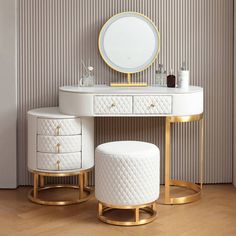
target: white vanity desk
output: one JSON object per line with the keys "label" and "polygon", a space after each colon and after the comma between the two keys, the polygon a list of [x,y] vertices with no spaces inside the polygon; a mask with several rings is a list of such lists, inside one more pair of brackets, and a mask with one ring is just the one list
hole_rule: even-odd
{"label": "white vanity desk", "polygon": [[157,87],[151,87],[121,88],[106,86],[87,87],[69,86],[60,87],[59,92],[59,106],[60,112],[70,115],[95,117],[100,116],[183,116],[199,114],[203,113],[203,90],[201,87],[191,86],[186,90],[177,88]]}
{"label": "white vanity desk", "polygon": [[[201,194],[203,169],[200,168],[200,177],[199,184],[177,180],[172,180],[170,174],[170,139],[171,123],[180,122],[185,122],[202,120],[203,116],[203,88],[194,86],[190,86],[187,90],[177,88],[155,87],[142,87],[128,88],[130,87],[121,88],[105,86],[88,87],[68,86],[59,88],[59,106],[60,112],[69,115],[74,115],[80,117],[144,117],[166,117],[165,149],[165,204],[179,204],[191,202],[199,199]],[[194,190],[194,194],[182,197],[170,197],[170,186],[173,185],[187,187]],[[200,165],[202,168],[203,162],[203,126],[201,126],[201,138]]]}

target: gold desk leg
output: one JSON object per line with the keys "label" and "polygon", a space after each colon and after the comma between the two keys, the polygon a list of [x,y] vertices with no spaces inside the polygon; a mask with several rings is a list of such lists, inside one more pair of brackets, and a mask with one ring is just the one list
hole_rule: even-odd
{"label": "gold desk leg", "polygon": [[171,162],[170,158],[171,154],[170,149],[170,137],[171,127],[170,118],[168,117],[166,117],[165,122],[165,200],[164,200],[167,205],[170,201],[170,168]]}
{"label": "gold desk leg", "polygon": [[202,118],[200,126],[200,133],[199,137],[200,139],[200,164],[199,162],[200,166],[199,166],[200,168],[200,174],[199,172],[200,180],[200,184],[201,190],[203,186],[204,170],[204,118]]}
{"label": "gold desk leg", "polygon": [[135,222],[137,222],[138,223],[140,219],[139,208],[137,208],[139,207],[135,208]]}
{"label": "gold desk leg", "polygon": [[81,173],[78,175],[79,179],[79,191],[80,199],[84,198],[83,197],[84,187],[83,175],[84,177],[83,173]]}
{"label": "gold desk leg", "polygon": [[98,203],[98,215],[101,216],[102,216],[103,212],[103,207],[101,203],[99,201]]}
{"label": "gold desk leg", "polygon": [[33,197],[36,199],[38,195],[38,174],[34,174],[34,186],[33,193]]}
{"label": "gold desk leg", "polygon": [[[186,116],[166,117],[165,124],[165,191],[164,204],[183,204],[193,202],[201,198],[201,190],[203,185],[204,163],[203,143],[204,139],[204,127],[203,114],[198,114],[196,115]],[[199,185],[191,182],[171,179],[171,142],[171,123],[179,123],[195,121],[200,121],[201,119],[199,134],[199,144],[200,148],[199,155]],[[186,187],[194,191],[195,193],[190,195],[186,195],[182,197],[170,197],[170,186]]]}
{"label": "gold desk leg", "polygon": [[85,172],[84,175],[84,187],[87,187],[88,185],[88,172]]}
{"label": "gold desk leg", "polygon": [[39,174],[40,182],[40,187],[43,188],[45,184],[44,181],[44,176],[40,175]]}

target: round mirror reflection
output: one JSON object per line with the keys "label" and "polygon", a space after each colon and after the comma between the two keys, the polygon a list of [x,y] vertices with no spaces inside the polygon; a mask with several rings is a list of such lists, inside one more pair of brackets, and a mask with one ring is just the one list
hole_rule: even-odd
{"label": "round mirror reflection", "polygon": [[101,31],[99,37],[99,48],[101,55],[107,64],[114,69],[121,72],[126,73],[133,73],[141,71],[145,69],[153,63],[157,56],[159,52],[159,33],[156,28],[154,24],[145,16],[135,12],[125,12],[114,16],[106,22]]}

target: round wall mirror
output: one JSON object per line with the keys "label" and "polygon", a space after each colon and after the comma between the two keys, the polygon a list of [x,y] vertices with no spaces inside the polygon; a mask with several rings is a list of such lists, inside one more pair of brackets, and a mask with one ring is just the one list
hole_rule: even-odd
{"label": "round wall mirror", "polygon": [[159,33],[157,29],[151,20],[147,17],[139,13],[135,12],[126,12],[115,15],[106,22],[101,31],[99,37],[99,47],[100,53],[105,62],[112,68],[117,71],[128,74],[128,83],[131,83],[130,78],[130,74],[142,71],[148,67],[153,63],[157,56],[159,52],[160,46],[160,40]]}

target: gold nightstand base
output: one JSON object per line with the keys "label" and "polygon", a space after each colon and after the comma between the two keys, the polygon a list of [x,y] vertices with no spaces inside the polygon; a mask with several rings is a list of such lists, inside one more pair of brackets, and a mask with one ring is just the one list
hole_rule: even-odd
{"label": "gold nightstand base", "polygon": [[[61,172],[57,173],[47,172],[31,171],[33,175],[34,181],[34,186],[32,190],[30,190],[28,196],[29,200],[35,203],[43,205],[48,205],[59,206],[75,204],[84,202],[90,199],[92,195],[93,191],[93,188],[87,186],[87,178],[88,172],[92,171],[92,167],[91,169],[81,171],[73,172]],[[52,189],[57,189],[60,188],[78,189],[78,197],[68,200],[51,200],[43,199],[39,197],[39,192],[46,191]],[[64,184],[48,185],[44,185],[44,177],[65,177],[68,176],[77,176],[79,185]]]}
{"label": "gold nightstand base", "polygon": [[[156,205],[156,202],[154,202],[147,204],[132,206],[117,206],[106,204],[107,203],[98,202],[98,219],[105,223],[114,225],[125,226],[134,226],[146,224],[151,222],[156,219],[157,215],[156,208],[155,210]],[[134,211],[134,221],[122,221],[114,220],[104,215],[106,212],[118,210],[127,210],[129,209]],[[141,219],[140,213],[141,211],[147,213],[149,216],[149,218],[145,218]]]}

